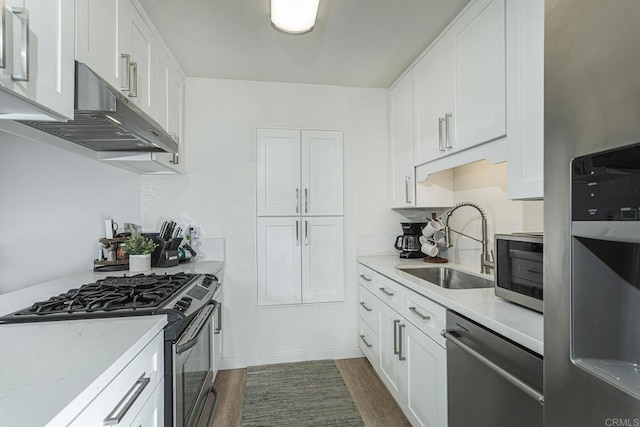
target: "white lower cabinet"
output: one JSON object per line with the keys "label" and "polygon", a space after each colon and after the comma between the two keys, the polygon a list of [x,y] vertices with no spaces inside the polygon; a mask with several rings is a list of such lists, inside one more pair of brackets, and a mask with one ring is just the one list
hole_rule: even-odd
{"label": "white lower cabinet", "polygon": [[[387,285],[394,282],[394,289],[400,288],[398,298],[401,302],[400,309],[392,306],[379,295],[374,296],[361,285],[359,302],[366,305],[378,314],[377,334],[366,323],[361,303],[358,310],[360,314],[358,330],[360,347],[367,358],[376,361],[371,363],[413,426],[432,427],[445,427],[447,423],[446,349],[444,342],[439,339],[439,330],[444,320],[445,308],[385,277],[381,276]],[[378,276],[359,264],[359,274],[368,274],[373,277]],[[378,341],[373,345],[369,339],[370,336],[377,336]],[[373,304],[367,300],[368,294],[377,300]]]}
{"label": "white lower cabinet", "polygon": [[[164,340],[162,331],[108,384],[88,406],[87,405],[69,425],[80,427],[111,425],[123,426],[136,425],[151,426],[162,425],[163,414]],[[158,420],[159,424],[147,423],[137,423],[138,416],[144,419]]]}

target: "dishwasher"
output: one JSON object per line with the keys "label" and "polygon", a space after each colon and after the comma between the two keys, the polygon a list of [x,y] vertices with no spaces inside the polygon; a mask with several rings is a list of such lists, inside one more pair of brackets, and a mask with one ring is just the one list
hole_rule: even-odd
{"label": "dishwasher", "polygon": [[510,426],[529,427],[541,427],[543,423],[543,360],[541,356],[452,311],[447,311],[446,329],[441,333],[447,340],[447,376],[448,422],[449,427],[506,427]]}

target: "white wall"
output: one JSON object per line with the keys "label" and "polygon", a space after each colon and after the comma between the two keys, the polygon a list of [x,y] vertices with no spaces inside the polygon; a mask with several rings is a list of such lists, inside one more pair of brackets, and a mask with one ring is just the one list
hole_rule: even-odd
{"label": "white wall", "polygon": [[[195,223],[201,225],[204,237],[224,237],[226,241],[225,272],[226,329],[224,351],[227,367],[286,360],[299,360],[311,357],[342,357],[357,351],[357,329],[356,236],[396,234],[400,231],[398,216],[388,208],[389,180],[387,90],[226,80],[188,79],[186,83],[186,165],[188,173],[182,176],[145,176],[141,178],[142,218],[144,228],[158,227],[158,219],[170,217],[182,224]],[[273,127],[344,130],[345,143],[345,255],[346,301],[342,303],[283,307],[258,308],[256,300],[256,158],[255,131],[256,127]]]}
{"label": "white wall", "polygon": [[80,156],[46,144],[22,138],[0,131],[0,147],[2,151],[0,158],[0,294],[65,275],[72,272],[91,269],[98,250],[98,239],[104,236],[104,220],[112,217],[120,224],[126,222],[140,222],[140,203],[139,176]]}
{"label": "white wall", "polygon": [[[533,232],[543,232],[543,201],[513,201],[507,199],[507,163],[493,164],[486,161],[481,161],[453,169],[453,192],[454,204],[466,201],[474,202],[484,209],[487,216],[490,250],[494,244],[493,234],[528,231]],[[452,233],[452,241],[453,247],[447,250],[445,257],[454,262],[480,268],[481,244],[472,240]],[[449,226],[454,229],[479,238],[481,234],[481,223],[478,211],[469,207],[461,207],[452,215]]]}

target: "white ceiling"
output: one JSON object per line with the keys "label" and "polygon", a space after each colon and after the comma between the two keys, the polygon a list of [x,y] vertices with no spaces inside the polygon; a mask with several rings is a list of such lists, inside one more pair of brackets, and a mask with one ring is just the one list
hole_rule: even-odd
{"label": "white ceiling", "polygon": [[188,77],[198,77],[322,84],[345,86],[388,88],[469,1],[467,0],[321,0],[315,29],[305,35],[289,35],[276,30],[270,24],[270,0],[140,0],[168,47]]}

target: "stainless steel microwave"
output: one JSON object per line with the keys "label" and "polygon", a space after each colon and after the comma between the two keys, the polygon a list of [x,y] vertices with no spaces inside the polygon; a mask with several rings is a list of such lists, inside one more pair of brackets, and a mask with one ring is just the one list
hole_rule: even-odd
{"label": "stainless steel microwave", "polygon": [[495,295],[542,313],[543,309],[543,238],[542,233],[516,233],[512,234],[495,234]]}

